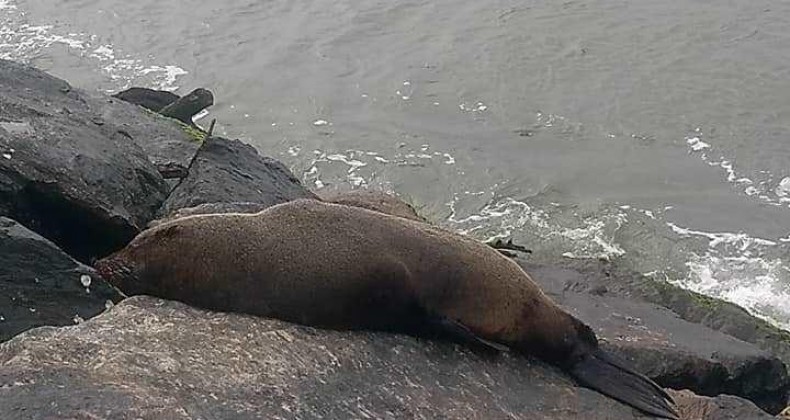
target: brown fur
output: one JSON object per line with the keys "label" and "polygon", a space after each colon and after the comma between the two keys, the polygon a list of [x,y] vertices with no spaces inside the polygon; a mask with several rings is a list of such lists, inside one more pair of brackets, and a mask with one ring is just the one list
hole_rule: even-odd
{"label": "brown fur", "polygon": [[415,209],[395,195],[387,193],[383,191],[361,189],[343,192],[329,192],[320,194],[320,198],[326,202],[351,206],[359,207],[378,212],[417,221],[426,221],[423,217],[419,216]]}
{"label": "brown fur", "polygon": [[577,321],[548,298],[518,265],[483,243],[428,224],[350,206],[323,203],[315,200],[299,200],[271,207],[257,214],[230,214],[190,216],[169,222],[143,232],[125,249],[98,263],[97,269],[126,294],[148,294],[216,310],[242,312],[331,328],[354,329],[363,328],[408,329],[407,320],[426,314],[438,315],[459,322],[480,337],[543,356],[571,357],[558,354],[577,341]]}

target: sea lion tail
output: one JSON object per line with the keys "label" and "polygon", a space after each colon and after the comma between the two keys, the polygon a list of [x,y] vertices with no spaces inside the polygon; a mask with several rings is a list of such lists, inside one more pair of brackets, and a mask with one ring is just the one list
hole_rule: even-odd
{"label": "sea lion tail", "polygon": [[570,372],[582,385],[598,391],[610,397],[640,410],[648,414],[664,418],[678,420],[679,416],[676,410],[674,400],[658,385],[650,379],[627,366],[625,362],[600,349],[596,350],[586,355],[579,361],[571,367]]}

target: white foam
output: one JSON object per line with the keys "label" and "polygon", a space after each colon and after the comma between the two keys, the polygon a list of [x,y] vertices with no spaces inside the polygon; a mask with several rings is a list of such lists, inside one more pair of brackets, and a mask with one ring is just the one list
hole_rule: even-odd
{"label": "white foam", "polygon": [[[124,88],[133,83],[140,85],[153,85],[160,89],[173,91],[178,88],[175,84],[178,77],[188,73],[181,68],[173,65],[150,65],[141,60],[120,53],[116,47],[101,40],[98,36],[71,32],[63,33],[55,26],[50,24],[34,25],[27,21],[26,14],[10,1],[0,0],[0,36],[0,58],[27,63],[33,57],[46,56],[46,50],[55,45],[63,45],[79,56],[96,62],[96,65],[110,80],[120,82],[118,88]],[[135,82],[144,75],[153,80]]]}
{"label": "white foam", "polygon": [[674,282],[682,287],[707,295],[723,299],[737,304],[747,309],[753,314],[773,322],[786,329],[790,328],[790,292],[787,285],[790,273],[781,260],[758,257],[751,258],[743,256],[730,257],[722,256],[712,250],[701,255],[692,254],[688,263],[689,273],[687,278]]}
{"label": "white foam", "polygon": [[[459,109],[464,112],[473,112],[477,113],[486,111],[488,108],[488,106],[482,102],[478,101],[473,105],[467,105],[464,101],[464,103],[459,104]],[[438,105],[438,102],[433,104]]]}
{"label": "white foam", "polygon": [[687,139],[687,143],[693,151],[698,151],[711,148],[710,144],[701,141],[699,137],[692,137],[694,138],[689,138]]}
{"label": "white foam", "polygon": [[[626,254],[624,250],[614,239],[614,234],[627,220],[625,214],[621,213],[610,214],[594,218],[585,218],[577,223],[581,226],[571,227],[556,224],[545,211],[534,208],[528,204],[509,197],[490,202],[477,212],[462,217],[458,215],[457,204],[461,198],[459,194],[455,194],[453,198],[447,205],[451,212],[446,221],[448,226],[463,234],[473,234],[483,240],[492,240],[502,238],[507,238],[520,231],[528,231],[532,234],[553,242],[559,242],[565,249],[564,256],[571,258],[599,258],[608,259]],[[462,195],[477,195],[468,192]]]}
{"label": "white foam", "polygon": [[714,233],[684,228],[668,221],[667,225],[676,233],[682,236],[695,236],[709,238],[709,248],[716,248],[723,244],[735,246],[742,251],[754,246],[774,246],[778,244],[774,241],[752,237],[744,233]]}
{"label": "white foam", "polygon": [[[689,153],[696,153],[703,162],[712,167],[717,167],[723,169],[726,176],[726,181],[743,189],[743,193],[750,197],[756,198],[770,205],[777,206],[784,206],[790,202],[790,177],[782,179],[775,187],[771,188],[768,181],[756,182],[748,177],[740,175],[733,161],[722,156],[718,159],[711,159],[710,155],[715,151],[712,145],[701,140],[703,134],[700,128],[696,128],[693,136],[686,137],[686,142],[689,147]],[[759,171],[759,172],[771,176],[767,171]]]}
{"label": "white foam", "polygon": [[168,90],[173,91],[178,89],[178,86],[174,86],[178,77],[188,74],[188,72],[180,67],[171,65],[162,66],[158,66],[150,66],[139,71],[140,74],[147,75],[153,73],[157,74],[158,88],[162,90]]}
{"label": "white foam", "polygon": [[115,53],[111,45],[102,45],[93,50],[93,51],[89,56],[103,60],[115,60]]}
{"label": "white foam", "polygon": [[783,198],[789,196],[790,196],[790,177],[784,177],[780,182],[778,186],[776,187],[775,192],[776,195]]}
{"label": "white foam", "polygon": [[327,155],[326,158],[327,160],[332,161],[341,162],[349,166],[348,172],[350,173],[354,171],[359,168],[367,166],[367,163],[363,162],[359,160],[353,159],[343,154],[333,154],[331,155]]}

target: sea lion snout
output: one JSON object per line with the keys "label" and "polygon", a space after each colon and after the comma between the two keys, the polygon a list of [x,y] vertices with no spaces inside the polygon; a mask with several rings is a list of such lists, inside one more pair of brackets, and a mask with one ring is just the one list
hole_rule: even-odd
{"label": "sea lion snout", "polygon": [[111,284],[128,294],[137,287],[134,286],[138,281],[137,271],[131,264],[116,256],[110,256],[96,262],[94,266],[99,275]]}

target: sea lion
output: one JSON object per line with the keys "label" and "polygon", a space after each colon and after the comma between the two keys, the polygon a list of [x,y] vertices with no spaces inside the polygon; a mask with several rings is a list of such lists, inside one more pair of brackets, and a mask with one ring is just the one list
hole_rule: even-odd
{"label": "sea lion", "polygon": [[326,202],[364,208],[382,213],[422,222],[427,222],[427,220],[418,214],[414,207],[404,201],[397,196],[380,190],[358,189],[344,192],[323,192],[319,194],[319,197]]}
{"label": "sea lion", "polygon": [[[411,205],[407,203],[396,195],[382,191],[365,189],[359,189],[342,192],[322,192],[318,194],[320,199],[326,202],[359,207],[387,214],[421,222],[429,223],[427,219],[418,214],[415,208]],[[532,253],[532,251],[523,246],[513,243],[512,238],[505,241],[501,238],[495,238],[484,243],[498,250],[504,255],[513,258],[518,254],[509,251],[516,251],[524,253]]]}
{"label": "sea lion", "polygon": [[192,215],[159,225],[140,234],[124,249],[97,263],[98,273],[129,295],[148,294],[213,310],[247,313],[331,329],[369,329],[413,333],[429,326],[478,337],[480,341],[535,356],[556,365],[573,375],[579,383],[655,416],[677,419],[673,401],[658,385],[600,349],[594,331],[555,304],[518,265],[484,243],[429,224],[359,208],[310,200],[298,200],[271,207],[257,214]]}

